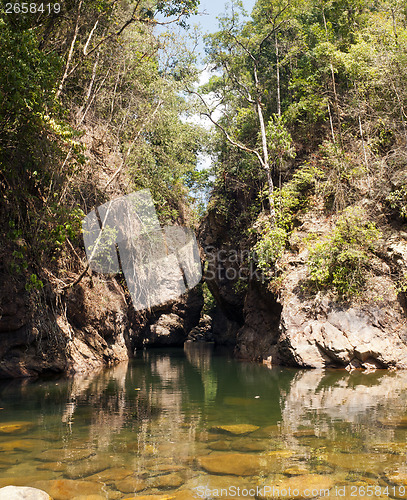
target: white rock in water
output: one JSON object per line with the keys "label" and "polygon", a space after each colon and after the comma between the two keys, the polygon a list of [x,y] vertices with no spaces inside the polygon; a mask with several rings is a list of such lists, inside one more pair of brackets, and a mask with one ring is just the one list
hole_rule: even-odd
{"label": "white rock in water", "polygon": [[26,487],[7,486],[0,489],[0,500],[52,500],[50,496],[45,492],[36,488]]}

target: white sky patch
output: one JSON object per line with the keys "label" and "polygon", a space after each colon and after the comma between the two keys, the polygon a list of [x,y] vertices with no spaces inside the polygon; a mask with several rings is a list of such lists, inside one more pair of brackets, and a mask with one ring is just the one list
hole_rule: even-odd
{"label": "white sky patch", "polygon": [[[209,131],[215,131],[215,126],[208,117],[199,113],[188,116],[180,117],[184,122],[200,126]],[[222,117],[223,107],[217,99],[214,93],[210,93],[202,96],[212,113],[212,118],[216,121]],[[202,170],[210,168],[213,163],[213,159],[210,154],[200,153],[199,152],[197,166],[198,170]],[[210,78],[216,73],[209,67],[205,67],[200,74],[199,80],[195,87],[196,91],[201,86],[209,82]]]}
{"label": "white sky patch", "polygon": [[[220,119],[222,115],[222,111],[223,107],[219,102],[216,97],[214,93],[210,93],[202,96],[202,97],[209,108],[212,112],[212,118],[216,121]],[[209,119],[208,117],[198,113],[187,117],[182,118],[185,122],[193,124],[202,126],[207,130],[212,130],[215,126]],[[216,73],[209,68],[210,67],[205,67],[200,74],[199,80],[195,87],[197,91],[199,87],[209,82],[210,78]]]}

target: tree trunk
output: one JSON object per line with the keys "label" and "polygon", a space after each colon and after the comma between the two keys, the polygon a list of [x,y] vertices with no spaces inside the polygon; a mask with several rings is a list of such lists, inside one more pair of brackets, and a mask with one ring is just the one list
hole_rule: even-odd
{"label": "tree trunk", "polygon": [[83,0],[79,1],[77,16],[76,20],[74,33],[70,48],[68,54],[67,61],[65,67],[64,73],[56,93],[56,98],[59,98],[63,88],[66,79],[69,73],[70,64],[73,56],[74,48],[78,34],[81,9]]}
{"label": "tree trunk", "polygon": [[266,132],[265,127],[263,113],[261,106],[261,102],[259,96],[259,85],[256,64],[254,66],[254,77],[256,89],[256,110],[259,118],[261,135],[263,156],[263,168],[266,170],[268,186],[269,198],[270,211],[271,221],[274,226],[275,224],[275,220],[274,193],[274,187],[271,173],[270,169],[268,152]]}
{"label": "tree trunk", "polygon": [[279,53],[277,35],[276,33],[275,38],[276,62],[276,69],[277,89],[277,113],[280,118],[281,116],[281,105],[280,84],[280,68]]}

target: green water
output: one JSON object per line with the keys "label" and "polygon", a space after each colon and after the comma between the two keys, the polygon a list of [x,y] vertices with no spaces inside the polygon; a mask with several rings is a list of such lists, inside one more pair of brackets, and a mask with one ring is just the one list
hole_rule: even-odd
{"label": "green water", "polygon": [[240,362],[215,352],[208,345],[190,344],[186,350],[146,351],[130,362],[85,378],[32,381],[9,381],[0,383],[0,487],[11,484],[37,487],[46,490],[55,500],[147,498],[177,499],[200,498],[335,498],[407,498],[407,372],[387,372],[305,371],[290,369],[269,369],[262,365]]}

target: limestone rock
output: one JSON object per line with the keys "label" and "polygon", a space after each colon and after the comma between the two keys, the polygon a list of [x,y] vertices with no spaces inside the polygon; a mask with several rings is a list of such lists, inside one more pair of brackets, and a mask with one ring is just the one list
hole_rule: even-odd
{"label": "limestone rock", "polygon": [[109,468],[94,474],[86,478],[88,481],[103,482],[109,483],[114,481],[123,479],[133,474],[133,470],[119,467],[115,467],[113,468]]}
{"label": "limestone rock", "polygon": [[141,491],[145,489],[146,485],[145,481],[142,480],[137,478],[128,477],[125,479],[115,481],[115,485],[118,490],[124,493],[132,493]]}
{"label": "limestone rock", "polygon": [[305,266],[298,268],[294,268],[288,275],[280,295],[282,310],[280,324],[281,333],[277,345],[280,363],[315,368],[322,368],[332,366],[373,369],[390,367],[407,368],[407,327],[405,315],[394,291],[393,283],[389,277],[383,276],[371,284],[374,293],[379,294],[382,289],[386,290],[382,301],[355,305],[335,302],[331,301],[328,296],[323,297],[318,294],[310,297],[302,295],[300,285],[307,275]]}
{"label": "limestone rock", "polygon": [[88,458],[92,455],[91,451],[84,449],[66,449],[63,448],[59,449],[52,449],[44,451],[37,456],[39,460],[47,462],[74,462]]}
{"label": "limestone rock", "polygon": [[195,327],[189,332],[188,336],[187,341],[197,342],[208,342],[213,341],[212,328],[212,318],[207,315],[203,315],[199,322],[198,326]]}
{"label": "limestone rock", "polygon": [[27,487],[7,486],[0,489],[0,500],[53,500],[46,492],[35,488]]}

